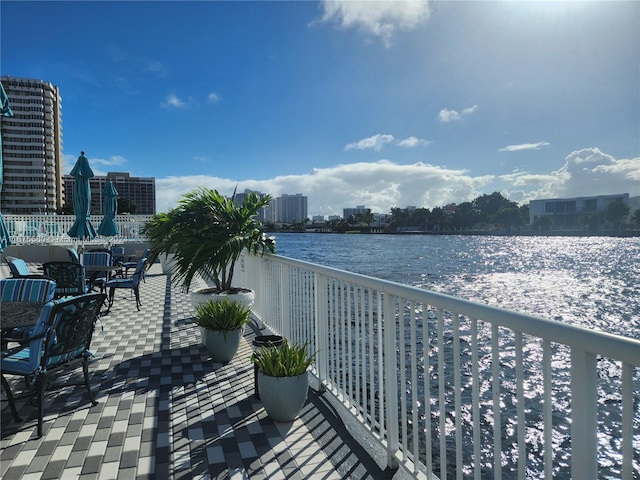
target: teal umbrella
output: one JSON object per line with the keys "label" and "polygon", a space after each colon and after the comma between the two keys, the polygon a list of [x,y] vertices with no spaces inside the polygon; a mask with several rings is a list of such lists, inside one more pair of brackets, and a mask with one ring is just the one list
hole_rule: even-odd
{"label": "teal umbrella", "polygon": [[102,221],[98,228],[97,233],[104,236],[114,236],[119,234],[119,229],[115,221],[115,217],[117,213],[118,203],[117,198],[118,194],[111,180],[108,180],[103,191],[103,212],[104,216]]}
{"label": "teal umbrella", "polygon": [[80,239],[92,239],[96,237],[96,233],[94,228],[90,221],[90,209],[91,201],[90,178],[94,177],[94,173],[90,167],[87,159],[82,151],[70,173],[75,179],[73,190],[73,208],[76,219],[68,234],[70,237]]}
{"label": "teal umbrella", "polygon": [[[11,109],[7,95],[1,83],[0,84],[0,115],[7,117],[13,117],[14,115]],[[10,237],[1,213],[0,214],[0,253],[7,246],[11,244]],[[2,141],[0,135],[0,192],[2,188],[2,174],[3,170],[2,161]]]}

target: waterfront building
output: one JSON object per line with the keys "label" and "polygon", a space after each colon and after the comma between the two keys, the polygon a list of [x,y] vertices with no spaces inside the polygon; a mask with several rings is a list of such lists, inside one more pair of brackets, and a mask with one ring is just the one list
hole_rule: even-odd
{"label": "waterfront building", "polygon": [[363,205],[359,205],[354,208],[343,208],[343,217],[346,221],[350,216],[354,216],[357,214],[366,214],[368,213],[368,209]]}
{"label": "waterfront building", "polygon": [[[267,195],[261,192],[253,190],[245,189],[244,192],[235,194],[235,201],[239,204],[243,203],[248,194],[253,193],[257,195],[261,200]],[[267,209],[261,208],[258,215],[259,220],[264,223],[267,218]]]}
{"label": "waterfront building", "polygon": [[[112,181],[118,193],[118,198],[125,198],[137,207],[135,214],[142,215],[151,215],[156,213],[155,177],[133,177],[127,172],[108,172],[106,176],[96,176],[90,179],[91,195],[91,212],[95,214],[101,214],[103,202],[103,191],[108,179]],[[65,203],[72,206],[73,200],[73,186],[76,179],[70,175],[64,175]]]}
{"label": "waterfront building", "polygon": [[63,206],[62,161],[62,144],[61,97],[58,87],[44,80],[21,78],[6,75],[0,78],[8,97],[14,117],[0,117],[0,127],[2,138],[3,180],[1,195],[2,212],[8,214],[53,214]]}
{"label": "waterfront building", "polygon": [[529,207],[530,224],[532,224],[542,217],[547,216],[551,217],[553,226],[566,227],[571,227],[579,225],[578,219],[582,215],[605,211],[608,204],[614,201],[622,201],[625,205],[630,206],[630,197],[628,193],[618,194],[565,198],[530,200]]}
{"label": "waterfront building", "polygon": [[285,223],[304,222],[307,218],[307,197],[299,193],[294,195],[284,194],[278,197],[273,198],[267,212],[267,220],[276,223]]}

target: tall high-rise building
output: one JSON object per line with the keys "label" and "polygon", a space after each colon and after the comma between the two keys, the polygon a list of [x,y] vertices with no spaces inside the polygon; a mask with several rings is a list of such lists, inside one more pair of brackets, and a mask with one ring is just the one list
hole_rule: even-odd
{"label": "tall high-rise building", "polygon": [[279,197],[273,198],[269,207],[267,214],[270,221],[277,223],[285,223],[302,222],[307,219],[307,197],[300,193],[294,195],[284,194]]}
{"label": "tall high-rise building", "polygon": [[[155,182],[155,177],[133,177],[127,172],[108,172],[106,176],[96,176],[90,179],[91,197],[91,210],[92,214],[101,214],[103,202],[103,191],[108,179],[111,180],[118,194],[118,199],[126,199],[136,206],[135,214],[142,215],[156,214]],[[75,182],[75,178],[70,175],[64,175],[65,201],[66,205],[72,205],[73,201],[73,186]]]}
{"label": "tall high-rise building", "polygon": [[2,76],[0,80],[7,94],[14,117],[0,117],[0,127],[2,138],[3,181],[1,195],[1,212],[6,213],[20,214],[41,213],[54,213],[63,206],[61,98],[58,87],[42,80]]}

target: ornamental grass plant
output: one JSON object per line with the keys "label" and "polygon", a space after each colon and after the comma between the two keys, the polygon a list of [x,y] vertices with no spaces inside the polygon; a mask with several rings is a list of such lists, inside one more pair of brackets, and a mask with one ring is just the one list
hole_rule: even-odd
{"label": "ornamental grass plant", "polygon": [[196,307],[195,322],[200,326],[207,329],[225,332],[241,329],[245,324],[250,322],[250,316],[251,310],[245,306],[239,303],[224,299],[225,300],[209,301]]}
{"label": "ornamental grass plant", "polygon": [[275,377],[293,377],[304,374],[313,362],[317,352],[310,354],[307,351],[308,342],[302,345],[291,344],[285,339],[281,346],[273,346],[264,348],[260,351],[255,353],[253,357],[254,362],[264,375]]}

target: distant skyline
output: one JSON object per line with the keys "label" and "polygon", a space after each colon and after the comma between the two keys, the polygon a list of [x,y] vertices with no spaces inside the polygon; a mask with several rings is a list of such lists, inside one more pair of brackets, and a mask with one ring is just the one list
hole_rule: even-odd
{"label": "distant skyline", "polygon": [[381,214],[410,205],[429,208],[467,201],[496,191],[521,204],[533,199],[624,193],[640,196],[640,2],[587,2],[339,1],[239,2],[205,1],[187,2],[108,2],[4,1],[0,3],[0,74],[46,80],[61,88],[65,174],[83,149],[97,175],[120,170],[142,177],[156,177],[157,211],[167,211],[187,192],[202,185],[230,195],[235,187],[277,195],[301,193],[308,197],[308,215],[341,215],[343,208],[363,205]]}

